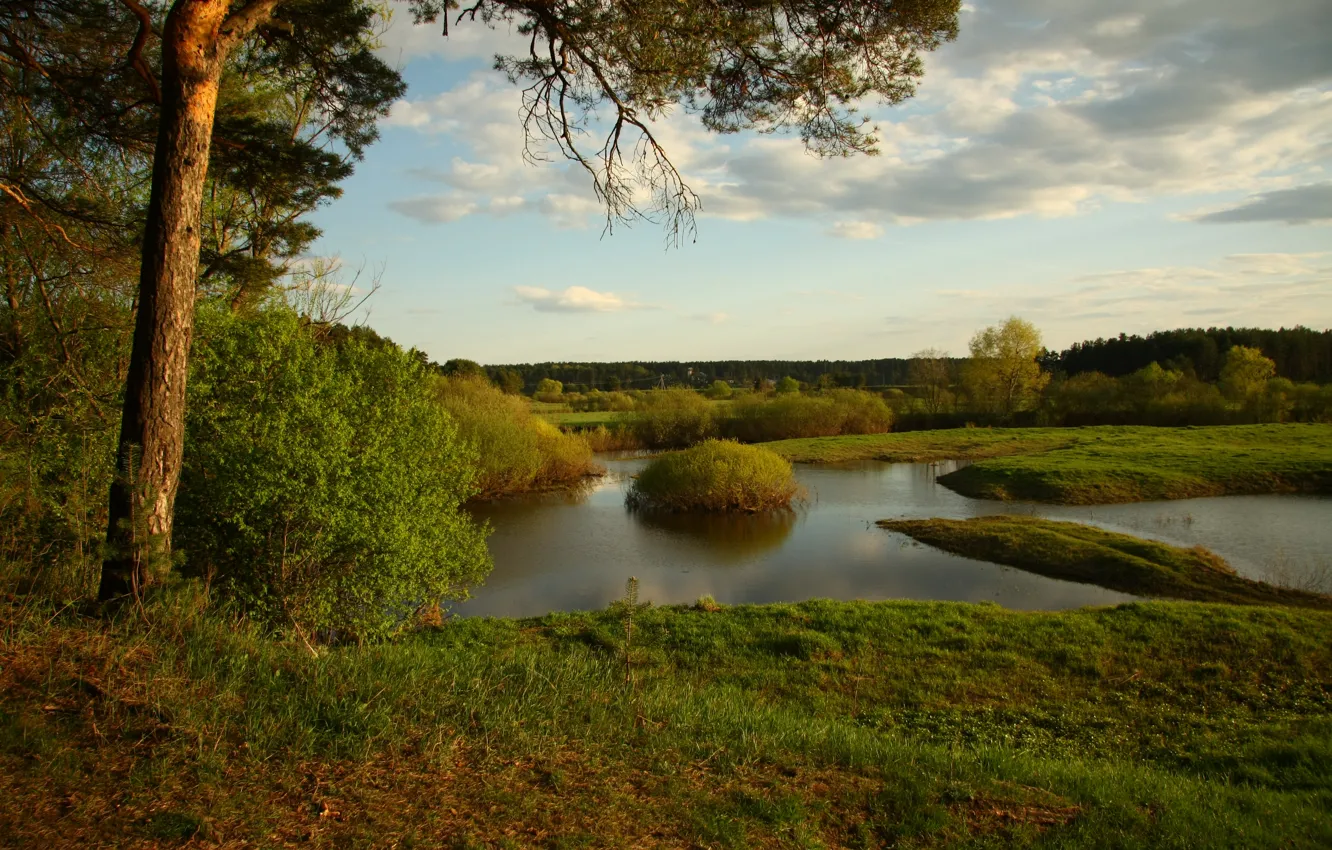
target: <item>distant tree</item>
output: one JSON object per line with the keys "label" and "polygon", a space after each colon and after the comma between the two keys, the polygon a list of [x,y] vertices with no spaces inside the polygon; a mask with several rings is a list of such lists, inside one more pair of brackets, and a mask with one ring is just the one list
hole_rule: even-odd
{"label": "distant tree", "polygon": [[524,385],[524,380],[522,374],[516,370],[508,369],[501,369],[494,376],[494,382],[504,393],[512,395],[517,395],[522,392]]}
{"label": "distant tree", "polygon": [[1031,408],[1051,376],[1042,371],[1038,362],[1043,350],[1040,332],[1029,322],[1013,315],[998,327],[988,327],[976,333],[970,343],[971,358],[965,365],[964,380],[968,393],[979,409],[1008,415]]}
{"label": "distant tree", "polygon": [[559,381],[549,378],[543,378],[538,383],[535,390],[534,397],[542,401],[559,401],[563,393],[563,384]]}
{"label": "distant tree", "polygon": [[910,383],[918,389],[919,396],[926,412],[932,414],[942,413],[952,404],[952,369],[947,352],[934,348],[927,348],[913,354],[908,379]]}
{"label": "distant tree", "polygon": [[485,371],[481,365],[472,360],[461,358],[455,358],[447,361],[440,367],[440,373],[450,377],[485,377]]}
{"label": "distant tree", "polygon": [[800,382],[793,377],[787,376],[778,381],[774,390],[780,394],[787,394],[798,393],[800,390]]}
{"label": "distant tree", "polygon": [[1242,346],[1234,346],[1227,351],[1220,374],[1219,386],[1224,394],[1233,401],[1244,401],[1261,394],[1270,379],[1274,377],[1276,370],[1274,361],[1264,356],[1259,349]]}
{"label": "distant tree", "polygon": [[729,398],[732,394],[732,389],[729,383],[721,380],[715,380],[704,393],[710,398],[715,399],[724,399]]}

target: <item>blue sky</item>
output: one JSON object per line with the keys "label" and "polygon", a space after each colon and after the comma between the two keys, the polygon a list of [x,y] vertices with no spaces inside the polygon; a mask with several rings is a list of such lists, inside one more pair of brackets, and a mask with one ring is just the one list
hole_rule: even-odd
{"label": "blue sky", "polygon": [[1017,313],[1038,325],[1051,348],[1098,336],[1207,325],[1332,327],[1332,6],[1324,0],[999,0],[964,5],[959,39],[929,56],[916,98],[898,107],[864,106],[880,127],[882,155],[830,161],[809,156],[797,138],[743,134],[717,138],[681,112],[653,128],[703,204],[695,242],[667,249],[661,228],[644,223],[603,235],[604,219],[586,176],[562,162],[526,164],[517,90],[490,68],[492,55],[515,49],[511,35],[464,23],[444,39],[436,26],[416,28],[400,9],[383,38],[382,57],[402,70],[409,86],[340,199],[315,215],[324,232],[315,252],[342,258],[345,281],[362,266],[361,283],[377,271],[383,286],[368,302],[370,326],[439,360],[462,356],[487,363],[560,360],[852,359],[903,356],[930,346],[962,354],[973,331]]}

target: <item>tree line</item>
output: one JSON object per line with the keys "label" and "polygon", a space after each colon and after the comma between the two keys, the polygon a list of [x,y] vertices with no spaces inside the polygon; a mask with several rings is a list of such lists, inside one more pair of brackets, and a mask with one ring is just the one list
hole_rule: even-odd
{"label": "tree line", "polygon": [[1253,328],[1197,328],[1157,331],[1144,336],[1126,335],[1077,343],[1058,353],[1048,352],[1041,360],[1046,371],[1072,376],[1095,371],[1110,377],[1123,377],[1156,363],[1167,369],[1184,372],[1206,382],[1216,382],[1220,377],[1227,351],[1236,346],[1256,349],[1274,362],[1277,376],[1296,382],[1332,383],[1332,330],[1316,330],[1298,326],[1276,330]]}
{"label": "tree line", "polygon": [[[777,360],[554,362],[481,365],[465,360],[451,360],[439,368],[449,374],[460,369],[486,374],[493,382],[511,391],[531,395],[543,379],[558,381],[570,392],[648,389],[658,385],[702,388],[720,380],[739,387],[789,377],[805,385],[850,388],[919,387],[918,355],[907,357],[854,360]],[[1237,346],[1256,349],[1275,363],[1275,376],[1297,382],[1332,383],[1332,330],[1318,331],[1300,326],[1289,328],[1197,328],[1157,331],[1144,336],[1123,334],[1075,343],[1062,351],[1043,349],[1037,357],[1043,372],[1070,377],[1094,371],[1114,378],[1128,376],[1155,363],[1170,371],[1182,372],[1208,384],[1219,381],[1227,352]],[[928,359],[942,361],[955,371],[966,359],[933,352]]]}
{"label": "tree line", "polygon": [[[752,386],[789,377],[807,385],[850,388],[901,386],[908,383],[911,360],[907,358],[883,358],[863,360],[808,360],[646,361],[601,362],[550,362],[476,366],[500,386],[513,387],[526,394],[533,394],[542,380],[559,381],[568,392],[650,389],[657,386],[702,388],[720,380],[735,386]],[[472,361],[451,360],[440,367],[448,374],[458,370],[470,371]]]}

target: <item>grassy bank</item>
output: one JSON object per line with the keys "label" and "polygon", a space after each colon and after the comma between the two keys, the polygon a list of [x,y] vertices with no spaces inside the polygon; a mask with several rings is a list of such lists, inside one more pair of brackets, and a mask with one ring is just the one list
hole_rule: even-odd
{"label": "grassy bank", "polygon": [[1290,424],[1194,428],[1113,426],[1061,429],[968,429],[779,442],[766,445],[794,462],[821,462],[865,459],[916,461],[943,459],[978,459],[976,463],[938,479],[961,494],[978,498],[1015,499],[1067,504],[1094,504],[1250,493],[1291,492],[1332,492],[1332,424]]}
{"label": "grassy bank", "polygon": [[554,615],[536,620],[462,620],[392,645],[327,650],[314,659],[303,648],[266,642],[245,624],[202,613],[183,595],[171,609],[156,605],[110,626],[62,612],[4,605],[0,616],[0,845],[46,847],[275,846],[353,847],[938,847],[1025,846],[1320,847],[1332,843],[1332,614],[1288,609],[1159,603],[1046,614],[946,603],[835,603],[637,611],[627,666],[622,612]]}
{"label": "grassy bank", "polygon": [[1332,597],[1275,586],[1238,576],[1221,558],[1201,547],[1186,549],[1075,523],[1016,516],[991,516],[962,520],[883,520],[878,525],[951,553],[1015,567],[1054,578],[1087,583],[1141,596],[1239,604],[1279,604],[1332,609]]}

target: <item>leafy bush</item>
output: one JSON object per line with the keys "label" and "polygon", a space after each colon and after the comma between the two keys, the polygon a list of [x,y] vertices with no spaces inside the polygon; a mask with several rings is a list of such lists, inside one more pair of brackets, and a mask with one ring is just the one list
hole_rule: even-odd
{"label": "leafy bush", "polygon": [[715,380],[705,392],[708,398],[715,399],[727,399],[731,397],[733,391],[731,386],[727,382],[720,380]]}
{"label": "leafy bush", "polygon": [[354,340],[337,347],[316,343],[295,313],[275,307],[243,319],[207,305],[200,310],[191,377],[184,474],[177,503],[175,545],[186,554],[188,571],[215,576],[250,613],[274,625],[378,638],[404,625],[415,607],[445,598],[460,598],[490,570],[484,532],[459,507],[473,492],[473,451],[459,436],[457,426],[430,396],[428,377],[412,356],[393,347],[372,348]]}
{"label": "leafy bush", "polygon": [[767,449],[726,441],[710,439],[691,448],[657,458],[644,469],[635,480],[627,499],[632,507],[676,511],[693,510],[716,511],[754,511],[787,508],[800,492],[789,462]]}
{"label": "leafy bush", "polygon": [[540,401],[555,403],[562,401],[564,388],[562,382],[549,378],[542,378],[537,385],[533,397]]}
{"label": "leafy bush", "polygon": [[533,414],[524,399],[505,393],[485,380],[461,378],[440,378],[434,384],[434,397],[454,418],[464,439],[477,450],[476,489],[482,498],[570,483],[596,471],[589,446],[577,436],[566,434]]}
{"label": "leafy bush", "polygon": [[645,394],[638,410],[631,420],[633,429],[642,444],[650,448],[672,448],[692,445],[714,435],[716,431],[711,402],[691,390],[681,389],[655,391]]}
{"label": "leafy bush", "polygon": [[71,273],[63,283],[51,282],[50,301],[30,292],[31,303],[0,301],[0,565],[5,583],[14,578],[27,588],[64,602],[80,598],[96,591],[107,521],[106,500],[112,479],[124,366],[132,320],[128,301],[89,283],[83,272]]}
{"label": "leafy bush", "polygon": [[770,398],[754,395],[740,397],[731,404],[729,417],[721,424],[727,436],[747,442],[760,442],[782,439],[859,434],[883,433],[890,430],[893,420],[892,412],[881,398],[864,391],[844,389],[829,391],[815,395],[778,394]]}

